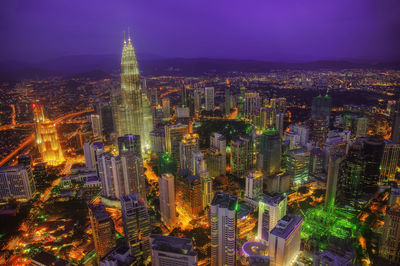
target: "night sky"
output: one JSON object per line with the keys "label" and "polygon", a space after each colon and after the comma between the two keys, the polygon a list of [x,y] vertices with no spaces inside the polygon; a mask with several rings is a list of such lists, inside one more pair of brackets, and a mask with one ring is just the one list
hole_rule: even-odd
{"label": "night sky", "polygon": [[201,57],[254,59],[276,61],[308,61],[324,59],[346,59],[395,60],[400,58],[400,0],[209,0],[115,0],[0,0],[0,60],[15,60],[33,62],[66,55],[89,54],[120,54],[124,31],[130,27],[135,47],[138,53],[167,57]]}

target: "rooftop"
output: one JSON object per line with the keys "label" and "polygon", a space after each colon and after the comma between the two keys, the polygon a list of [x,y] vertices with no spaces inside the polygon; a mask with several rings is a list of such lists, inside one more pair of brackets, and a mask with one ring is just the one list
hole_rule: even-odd
{"label": "rooftop", "polygon": [[191,239],[175,237],[173,236],[167,236],[155,234],[151,234],[153,235],[150,235],[152,249],[155,250],[180,254],[191,256],[197,256],[197,252],[193,250],[193,244]]}
{"label": "rooftop", "polygon": [[278,221],[277,225],[272,229],[271,234],[281,238],[287,239],[298,227],[302,222],[303,220],[302,218],[293,214],[286,214],[282,219]]}
{"label": "rooftop", "polygon": [[221,208],[227,208],[230,210],[237,210],[238,204],[238,200],[237,196],[231,195],[220,191],[216,191],[218,192],[215,192],[213,199],[211,203],[212,206],[218,205]]}

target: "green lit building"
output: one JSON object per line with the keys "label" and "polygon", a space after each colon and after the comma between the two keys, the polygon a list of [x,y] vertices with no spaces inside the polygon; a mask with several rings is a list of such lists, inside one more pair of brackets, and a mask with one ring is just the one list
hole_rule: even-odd
{"label": "green lit building", "polygon": [[177,163],[170,153],[166,152],[164,153],[160,153],[158,157],[158,175],[161,175],[165,173],[170,173],[174,175],[176,175],[177,171]]}
{"label": "green lit building", "polygon": [[266,175],[272,175],[277,173],[280,171],[281,163],[281,138],[279,133],[276,129],[272,128],[273,129],[268,129],[264,131],[260,138],[259,152],[258,159],[258,166],[264,171]]}
{"label": "green lit building", "polygon": [[298,185],[306,183],[309,179],[310,154],[306,149],[302,148],[298,149],[296,149],[288,151],[287,160],[287,173],[291,175],[293,179],[293,184]]}

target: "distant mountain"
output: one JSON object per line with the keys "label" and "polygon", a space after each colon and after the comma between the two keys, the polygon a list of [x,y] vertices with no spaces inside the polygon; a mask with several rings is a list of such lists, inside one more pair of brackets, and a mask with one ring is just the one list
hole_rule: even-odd
{"label": "distant mountain", "polygon": [[[332,69],[330,70],[361,68],[381,68],[400,69],[400,62],[373,63],[346,61],[334,61],[330,60],[299,63],[270,62],[253,60],[227,59],[195,58],[164,58],[157,56],[145,54],[138,54],[139,68],[144,75],[200,75],[208,73],[249,72],[266,72],[272,70],[296,69],[305,70]],[[0,80],[21,79],[35,77],[40,78],[55,74],[69,77],[79,74],[83,77],[96,78],[95,76],[104,77],[106,73],[118,72],[120,68],[120,55],[85,55],[65,56],[41,62],[37,64],[30,64],[14,61],[6,61],[0,62]]]}

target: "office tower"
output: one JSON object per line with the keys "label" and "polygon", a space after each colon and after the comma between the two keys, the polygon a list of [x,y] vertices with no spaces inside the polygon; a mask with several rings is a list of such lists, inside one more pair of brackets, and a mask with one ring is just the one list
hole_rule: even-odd
{"label": "office tower", "polygon": [[94,242],[97,255],[97,262],[99,263],[102,258],[114,248],[116,244],[115,229],[113,221],[110,216],[106,210],[104,205],[101,203],[95,205],[91,203],[88,204],[90,222],[91,220],[91,226],[93,237]]}
{"label": "office tower", "polygon": [[127,134],[124,136],[118,137],[117,141],[118,143],[118,150],[120,154],[126,152],[133,152],[135,155],[140,156],[141,156],[141,140],[140,135],[137,135]]}
{"label": "office tower", "polygon": [[390,141],[385,141],[385,144],[380,167],[380,174],[379,183],[382,184],[395,180],[396,170],[398,164],[400,151],[400,144],[395,144]]}
{"label": "office tower", "polygon": [[363,188],[367,189],[372,188],[377,185],[379,181],[380,171],[380,167],[385,146],[384,140],[380,139],[368,138],[364,143],[364,151],[366,164],[365,168],[364,183]]}
{"label": "office tower", "polygon": [[152,118],[153,128],[156,128],[162,125],[164,116],[163,108],[162,107],[158,105],[159,106],[153,106],[152,109]]}
{"label": "office tower", "polygon": [[320,148],[323,144],[324,144],[328,134],[329,129],[329,125],[327,120],[324,118],[315,118],[317,119],[312,119],[310,122],[310,140],[314,141]]}
{"label": "office tower", "polygon": [[183,186],[182,197],[183,201],[182,202],[190,214],[198,217],[203,209],[203,191],[201,179],[199,176],[197,176],[190,175],[185,178]]}
{"label": "office tower", "polygon": [[259,152],[260,150],[258,161],[259,159],[259,165],[266,175],[272,175],[277,173],[280,171],[281,161],[281,139],[280,135],[278,131],[274,129],[267,129],[261,136],[260,141]]}
{"label": "office tower", "polygon": [[210,213],[211,219],[211,266],[225,265],[229,266],[236,265],[236,232],[238,201],[238,197],[218,191],[214,195],[211,205],[211,209]]}
{"label": "office tower", "polygon": [[161,175],[165,173],[170,173],[174,175],[176,175],[177,171],[177,163],[170,153],[166,152],[158,155],[158,175]]}
{"label": "office tower", "polygon": [[301,146],[306,146],[308,142],[309,138],[309,128],[307,125],[294,124],[290,125],[290,131],[288,132],[294,132],[298,137],[299,135],[299,140],[298,145]]}
{"label": "office tower", "polygon": [[170,99],[168,98],[162,98],[162,107],[164,118],[169,118],[171,114],[170,107]]}
{"label": "office tower", "polygon": [[245,98],[244,113],[246,118],[248,119],[252,119],[255,114],[259,111],[260,105],[260,98],[259,93],[253,92],[247,92],[249,93],[245,93]]}
{"label": "office tower", "polygon": [[387,208],[386,213],[384,225],[379,248],[379,254],[384,258],[395,264],[400,264],[400,256],[398,251],[400,248],[400,206],[396,204]]}
{"label": "office tower", "polygon": [[252,169],[254,165],[253,154],[253,142],[249,137],[245,136],[241,136],[241,137],[231,140],[230,146],[231,150],[231,173],[240,177],[244,175],[246,171]]}
{"label": "office tower", "polygon": [[281,137],[283,134],[284,129],[283,127],[284,117],[284,113],[277,113],[275,116],[275,128],[279,133]]}
{"label": "office tower", "polygon": [[169,173],[165,173],[159,177],[160,209],[161,216],[164,221],[167,225],[172,227],[175,225],[176,217],[175,193],[175,188],[174,175]]}
{"label": "office tower", "polygon": [[317,177],[323,177],[325,169],[324,168],[324,160],[325,160],[323,151],[318,147],[315,147],[311,149],[310,154],[310,167],[309,172],[310,176]]}
{"label": "office tower", "polygon": [[162,153],[165,152],[165,132],[164,128],[158,128],[150,132],[151,151],[154,154]]}
{"label": "office tower", "polygon": [[281,218],[286,215],[287,205],[287,198],[285,195],[281,195],[272,197],[269,197],[264,195],[259,202],[258,209],[259,207],[258,214],[258,231],[257,238],[262,241],[269,242],[269,234]]}
{"label": "office tower", "polygon": [[35,185],[35,188],[40,191],[44,191],[48,186],[47,181],[48,183],[47,174],[47,170],[46,163],[38,163],[33,166],[33,170],[32,173]]}
{"label": "office tower", "polygon": [[391,139],[393,143],[398,144],[400,143],[400,101],[396,101],[398,102],[394,105],[393,105],[390,113],[391,115],[391,124],[392,130]]}
{"label": "office tower", "polygon": [[327,94],[324,96],[320,95],[316,97],[313,98],[312,103],[312,115],[311,113],[312,119],[323,119],[327,121],[329,126],[330,113],[331,111],[332,101],[331,97]]}
{"label": "office tower", "polygon": [[143,113],[143,133],[141,139],[141,145],[143,150],[148,151],[150,148],[150,140],[149,135],[152,130],[153,130],[152,117],[152,112],[151,107],[149,103],[149,101],[145,93],[142,93]]}
{"label": "office tower", "polygon": [[85,160],[85,167],[88,169],[95,169],[96,167],[95,163],[96,161],[94,153],[92,148],[91,147],[92,142],[88,141],[84,143],[83,148]]}
{"label": "office tower", "polygon": [[177,124],[173,125],[166,125],[165,128],[165,134],[166,152],[170,153],[177,162],[181,161],[180,160],[179,155],[179,147],[180,143],[183,138],[183,136],[190,132],[188,132],[188,125],[180,124]]}
{"label": "office tower", "polygon": [[325,207],[328,211],[332,212],[334,210],[335,204],[336,195],[338,179],[340,164],[343,160],[344,158],[344,154],[338,153],[340,154],[334,154],[329,157],[328,172],[326,187],[325,202]]}
{"label": "office tower", "polygon": [[121,197],[124,193],[122,177],[122,171],[121,166],[120,157],[116,157],[105,153],[98,155],[98,169],[99,177],[102,183],[102,195],[106,197],[113,198],[117,198]]}
{"label": "office tower", "polygon": [[138,195],[136,194],[131,194],[121,197],[121,209],[123,224],[124,232],[126,240],[131,252],[131,256],[135,258],[138,265],[143,265],[143,262],[147,260],[150,255],[150,238],[151,228],[150,219],[147,210],[146,201],[143,199],[139,199]]}
{"label": "office tower", "polygon": [[206,87],[205,90],[205,107],[206,111],[213,111],[214,109],[214,96],[215,98],[214,91],[214,87]]}
{"label": "office tower", "polygon": [[210,137],[210,147],[207,152],[206,157],[206,162],[209,173],[210,176],[215,177],[226,174],[226,138],[222,135],[218,133],[213,133]]}
{"label": "office tower", "polygon": [[111,98],[113,107],[113,117],[119,137],[128,134],[140,135],[143,143],[142,145],[145,146],[147,136],[144,133],[144,109],[142,92],[140,86],[140,77],[138,65],[134,49],[132,45],[130,35],[128,38],[128,42],[124,41],[121,60],[121,90],[117,92],[114,92]]}
{"label": "office tower", "polygon": [[202,204],[203,208],[210,206],[213,195],[212,184],[212,180],[209,176],[206,163],[204,159],[204,154],[198,150],[192,152],[192,166],[191,170],[193,175],[200,177],[201,188],[202,194]]}
{"label": "office tower", "polygon": [[62,164],[65,160],[61,146],[59,140],[55,124],[44,116],[44,112],[43,105],[35,104],[33,106],[34,110],[35,128],[36,133],[35,136],[37,145],[43,161],[52,166],[56,166]]}
{"label": "office tower", "polygon": [[298,216],[291,214],[286,214],[283,218],[279,220],[275,227],[272,230],[270,234],[269,247],[269,256],[271,260],[271,265],[276,266],[287,266],[291,265],[291,261],[296,257],[300,249],[301,239],[302,218]]}
{"label": "office tower", "polygon": [[190,118],[190,111],[189,107],[177,107],[176,110],[176,118],[184,121]]}
{"label": "office tower", "polygon": [[183,80],[181,86],[180,90],[181,106],[187,106],[188,102],[187,87],[184,83],[184,82]]}
{"label": "office tower", "polygon": [[253,171],[246,176],[245,191],[245,197],[251,199],[256,200],[262,195],[263,189],[263,175],[261,171]]}
{"label": "office tower", "polygon": [[151,249],[152,262],[153,266],[175,265],[184,266],[198,266],[197,256],[197,252],[193,248],[193,244],[192,240],[185,238],[152,234],[150,235]]}
{"label": "office tower", "polygon": [[347,257],[345,257],[335,253],[328,250],[323,251],[315,253],[313,261],[313,266],[334,266],[338,265],[345,266],[352,266],[351,259]]}
{"label": "office tower", "polygon": [[28,154],[26,154],[18,156],[17,162],[18,160],[18,165],[22,166],[26,166],[31,167],[32,165],[32,156]]}
{"label": "office tower", "polygon": [[110,266],[127,265],[131,265],[133,264],[135,260],[130,254],[130,250],[127,246],[121,245],[123,246],[118,246],[110,252],[100,260],[100,266]]}
{"label": "office tower", "polygon": [[137,156],[135,152],[128,151],[123,153],[120,155],[121,167],[123,183],[122,195],[137,193],[140,199],[146,199],[145,180],[143,164],[143,160],[141,157]]}
{"label": "office tower", "polygon": [[[149,94],[150,104],[152,107],[156,106],[160,104],[160,88],[157,87],[149,89]],[[143,87],[142,90],[146,91]]]}
{"label": "office tower", "polygon": [[192,159],[192,152],[199,149],[199,135],[197,134],[190,133],[185,135],[184,135],[182,140],[179,145],[180,168],[183,169],[191,169]]}
{"label": "office tower", "polygon": [[286,173],[280,172],[280,173],[264,177],[264,183],[265,191],[270,194],[283,193],[289,191],[290,186],[291,182],[291,177],[290,175]]}
{"label": "office tower", "polygon": [[91,125],[92,129],[92,133],[94,137],[102,137],[102,127],[101,122],[100,115],[95,114],[91,114],[90,117]]}
{"label": "office tower", "polygon": [[230,89],[230,85],[228,84],[227,83],[227,88],[225,90],[225,100],[224,104],[225,116],[229,116],[231,111],[232,107],[231,99],[232,97]]}
{"label": "office tower", "polygon": [[270,105],[273,106],[271,107],[277,111],[274,112],[278,113],[281,113],[285,114],[286,112],[286,98],[282,97],[278,98],[274,98],[270,99]]}
{"label": "office tower", "polygon": [[193,92],[194,110],[195,114],[199,114],[201,109],[201,95],[202,97],[201,89],[195,89]]}
{"label": "office tower", "polygon": [[364,117],[360,117],[356,119],[355,132],[356,139],[357,138],[361,137],[365,137],[367,136],[368,126],[368,118]]}
{"label": "office tower", "polygon": [[298,149],[291,150],[288,152],[287,167],[287,172],[293,179],[293,184],[298,185],[306,183],[309,179],[309,174],[310,152],[306,151],[308,150],[304,148],[300,148]]}
{"label": "office tower", "polygon": [[263,129],[275,127],[276,117],[276,111],[271,105],[267,105],[265,106],[260,108],[260,129],[264,130]]}
{"label": "office tower", "polygon": [[390,189],[390,193],[388,203],[387,205],[390,206],[397,205],[395,204],[400,205],[400,188],[398,184],[396,183],[392,183]]}
{"label": "office tower", "polygon": [[35,184],[30,166],[26,166],[18,165],[19,166],[1,167],[0,170],[0,199],[3,201],[13,198],[14,199],[25,199],[29,200],[33,195],[36,189]]}
{"label": "office tower", "polygon": [[114,126],[114,124],[112,112],[112,108],[110,103],[102,103],[99,108],[101,109],[99,110],[100,116],[100,122],[102,126],[102,132],[105,137],[109,138],[110,134],[115,131]]}

